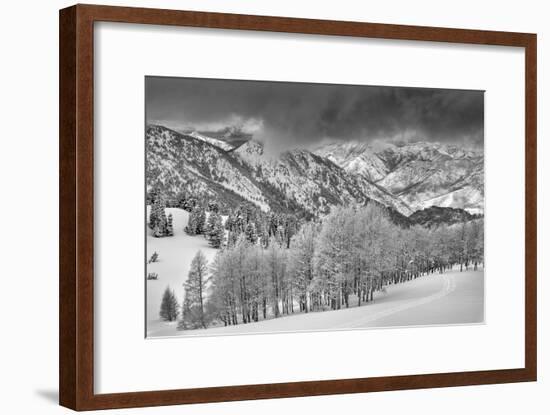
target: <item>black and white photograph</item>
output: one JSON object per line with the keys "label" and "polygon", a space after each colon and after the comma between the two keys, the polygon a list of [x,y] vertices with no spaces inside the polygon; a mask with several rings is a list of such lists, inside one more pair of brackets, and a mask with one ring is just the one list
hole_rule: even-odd
{"label": "black and white photograph", "polygon": [[146,76],[145,81],[145,230],[146,338],[224,335],[482,324],[485,320],[484,236],[484,91],[448,89]]}

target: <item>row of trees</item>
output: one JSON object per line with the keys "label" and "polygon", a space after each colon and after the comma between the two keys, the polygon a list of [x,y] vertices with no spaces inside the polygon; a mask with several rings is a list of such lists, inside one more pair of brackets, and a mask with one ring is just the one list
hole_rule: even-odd
{"label": "row of trees", "polygon": [[288,249],[292,237],[299,227],[298,219],[291,215],[271,212],[267,214],[256,208],[249,205],[241,205],[234,210],[230,211],[224,223],[215,203],[210,203],[207,209],[197,202],[191,210],[185,232],[190,235],[204,235],[210,242],[211,246],[219,248],[225,245],[234,246],[241,235],[245,236],[246,240],[252,244],[258,244],[267,249],[271,238],[275,238],[279,244],[284,244]]}
{"label": "row of trees", "polygon": [[275,216],[269,217],[266,240],[251,237],[250,224],[257,222],[239,211],[227,225],[229,238],[232,233],[237,235],[234,241],[228,241],[218,253],[210,267],[201,251],[194,259],[185,286],[185,296],[180,327],[186,329],[205,327],[211,324],[235,325],[288,314],[349,307],[353,300],[359,306],[374,300],[374,293],[386,285],[399,283],[428,273],[441,272],[459,263],[461,270],[472,266],[476,268],[483,260],[483,219],[460,224],[429,229],[418,226],[405,229],[392,223],[384,210],[373,204],[359,208],[336,208],[320,222],[307,222],[299,228],[290,221],[280,220]]}
{"label": "row of trees", "polygon": [[249,205],[242,205],[230,212],[225,223],[225,228],[228,232],[227,245],[234,246],[237,242],[240,236],[244,234],[247,241],[253,244],[257,243],[264,248],[268,247],[271,240],[275,240],[280,244],[289,247],[292,236],[295,235],[300,225],[298,220],[295,216],[287,214],[270,212],[271,213],[265,213]]}
{"label": "row of trees", "polygon": [[[296,216],[288,214],[270,212],[266,214],[252,204],[242,204],[234,209],[224,208],[227,218],[223,226],[220,207],[217,201],[202,201],[193,196],[182,193],[177,199],[167,202],[159,190],[153,189],[147,193],[147,202],[151,207],[149,219],[149,226],[155,237],[173,236],[173,218],[171,214],[166,215],[165,211],[166,207],[176,207],[189,212],[189,219],[184,231],[190,235],[203,235],[211,241],[211,245],[218,248],[225,244],[230,246],[234,245],[241,234],[246,234],[248,240],[252,243],[259,242],[263,247],[267,247],[271,237],[275,237],[280,243],[284,243],[288,249],[292,237],[297,231],[300,225]],[[227,237],[222,230],[227,230]]]}

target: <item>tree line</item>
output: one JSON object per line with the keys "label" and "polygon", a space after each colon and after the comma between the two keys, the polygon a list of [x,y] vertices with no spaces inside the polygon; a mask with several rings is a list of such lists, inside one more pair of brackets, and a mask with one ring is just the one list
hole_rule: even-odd
{"label": "tree line", "polygon": [[[210,212],[204,223],[203,233],[209,238],[213,238],[220,249],[211,264],[207,263],[203,253],[199,251],[193,259],[185,286],[185,297],[181,309],[180,329],[205,328],[212,325],[227,325],[244,324],[301,312],[335,310],[355,304],[359,306],[374,301],[374,293],[389,284],[396,284],[431,273],[442,272],[457,264],[461,270],[471,267],[475,269],[483,262],[483,219],[448,226],[444,225],[432,228],[417,226],[404,228],[394,224],[384,209],[374,204],[363,207],[334,207],[330,214],[321,220],[301,223],[285,215],[260,215],[244,207],[230,213],[225,223],[223,235],[219,230],[222,222],[218,212]],[[209,233],[218,228],[215,238]]]}
{"label": "tree line", "polygon": [[[147,196],[147,201],[151,208],[148,225],[153,232],[153,237],[165,237],[174,235],[173,226],[173,218],[171,214],[166,215],[165,211],[166,207],[176,207],[189,212],[188,222],[184,229],[186,233],[193,236],[203,234],[214,248],[219,248],[223,245],[232,246],[236,244],[239,235],[244,234],[251,243],[259,243],[265,248],[269,243],[270,238],[274,237],[280,242],[285,244],[288,249],[292,237],[300,226],[301,222],[296,216],[279,212],[273,212],[265,213],[252,204],[242,204],[233,209],[224,207],[227,218],[223,224],[221,208],[216,201],[202,202],[191,196],[182,195],[174,202],[167,203],[158,190],[151,190]],[[227,237],[225,230],[229,231]]]}

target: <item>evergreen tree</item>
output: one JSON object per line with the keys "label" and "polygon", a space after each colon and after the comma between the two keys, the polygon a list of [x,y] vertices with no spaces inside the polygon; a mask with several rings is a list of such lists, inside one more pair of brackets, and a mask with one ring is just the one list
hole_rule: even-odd
{"label": "evergreen tree", "polygon": [[154,201],[151,205],[149,215],[149,220],[148,225],[150,229],[154,230],[156,226],[158,219],[158,215],[157,206],[155,202]]}
{"label": "evergreen tree", "polygon": [[253,222],[249,222],[246,226],[245,230],[245,234],[246,240],[252,244],[255,244],[257,240],[256,228],[254,223]]}
{"label": "evergreen tree", "polygon": [[189,213],[188,223],[184,230],[190,235],[195,235],[205,233],[206,223],[206,217],[205,210],[198,205]]}
{"label": "evergreen tree", "polygon": [[205,211],[201,206],[197,205],[193,210],[195,214],[195,234],[203,234],[205,231],[206,219],[206,215]]}
{"label": "evergreen tree", "polygon": [[196,199],[187,195],[183,194],[181,194],[178,200],[178,207],[187,211],[190,212],[193,210],[197,203]]}
{"label": "evergreen tree", "polygon": [[206,328],[206,321],[204,309],[204,298],[206,290],[207,276],[208,267],[206,258],[200,249],[193,259],[186,283],[184,283],[185,293],[183,308],[181,328],[188,329],[201,328]]}
{"label": "evergreen tree", "polygon": [[153,236],[157,238],[165,236],[164,235],[162,229],[159,223],[158,222],[155,226],[155,227],[153,230]]}
{"label": "evergreen tree", "polygon": [[212,229],[213,229],[214,221],[216,220],[216,216],[215,212],[210,212],[206,221],[204,232],[207,236],[209,236]]}
{"label": "evergreen tree", "polygon": [[234,212],[230,211],[228,216],[225,222],[225,229],[231,231],[233,231],[234,221],[233,213]]}
{"label": "evergreen tree", "polygon": [[156,198],[159,193],[158,189],[153,188],[147,193],[146,200],[146,204],[151,205],[153,204]]}
{"label": "evergreen tree", "polygon": [[179,314],[179,305],[175,296],[174,292],[167,286],[164,292],[162,299],[160,310],[160,317],[165,321],[175,321]]}
{"label": "evergreen tree", "polygon": [[219,206],[217,202],[213,201],[212,201],[208,203],[208,208],[209,212],[212,212],[219,213]]}
{"label": "evergreen tree", "polygon": [[197,199],[196,199],[192,197],[188,198],[186,205],[186,209],[189,211],[192,211],[197,205]]}
{"label": "evergreen tree", "polygon": [[151,207],[149,221],[149,226],[153,231],[153,235],[156,237],[161,237],[166,235],[167,229],[167,219],[165,211],[166,204],[161,195],[157,195]]}
{"label": "evergreen tree", "polygon": [[173,215],[170,213],[167,217],[166,232],[166,236],[172,236],[174,235],[173,226]]}
{"label": "evergreen tree", "polygon": [[216,212],[212,212],[209,217],[208,226],[208,237],[210,245],[215,248],[220,248],[223,244],[225,237],[225,231],[222,223],[222,219],[220,215]]}
{"label": "evergreen tree", "polygon": [[176,202],[176,207],[183,209],[184,209],[187,201],[187,197],[185,193],[184,192],[180,192],[177,197]]}
{"label": "evergreen tree", "polygon": [[233,218],[232,229],[235,232],[240,235],[240,234],[244,232],[247,223],[246,220],[247,215],[245,206],[241,205],[237,210]]}
{"label": "evergreen tree", "polygon": [[[167,219],[165,214],[160,214],[159,213],[154,229],[153,236],[158,237],[162,237],[167,235]],[[164,213],[164,209],[163,208],[163,213]]]}

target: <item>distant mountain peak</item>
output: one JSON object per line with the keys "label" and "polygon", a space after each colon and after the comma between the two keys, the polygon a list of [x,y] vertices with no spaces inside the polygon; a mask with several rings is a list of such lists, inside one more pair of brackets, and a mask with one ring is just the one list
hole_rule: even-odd
{"label": "distant mountain peak", "polygon": [[196,131],[193,131],[189,133],[189,135],[195,138],[213,145],[225,151],[229,151],[233,149],[235,147],[225,141],[208,136],[209,135],[202,134]]}
{"label": "distant mountain peak", "polygon": [[355,142],[332,143],[316,149],[315,153],[330,160],[352,174],[375,183],[398,197],[414,210],[422,209],[432,206],[452,207],[466,209],[472,212],[483,212],[484,191],[483,186],[483,151],[473,149],[463,149],[457,145],[426,142],[376,143]]}

